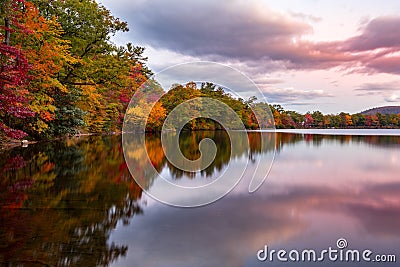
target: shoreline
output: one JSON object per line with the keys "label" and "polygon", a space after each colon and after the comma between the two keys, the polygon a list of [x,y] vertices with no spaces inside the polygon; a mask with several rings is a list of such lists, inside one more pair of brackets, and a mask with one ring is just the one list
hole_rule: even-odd
{"label": "shoreline", "polygon": [[[98,136],[117,135],[121,134],[123,133],[119,131],[117,132],[96,133],[82,133],[69,136],[57,137],[49,139],[33,140],[18,140],[14,139],[8,140],[4,142],[0,142],[0,151],[3,151],[19,147],[26,147],[33,144],[44,142],[50,142],[68,139],[71,138],[76,138],[89,136],[93,136],[100,135]],[[23,141],[27,141],[28,142],[23,142]]]}
{"label": "shoreline", "polygon": [[342,128],[344,129],[338,128],[331,129],[315,128],[298,128],[296,129],[283,129],[267,130],[269,129],[263,130],[253,130],[250,132],[255,132],[266,133],[270,132],[283,133],[304,134],[317,135],[329,135],[344,136],[348,135],[353,136],[400,136],[400,128],[394,128],[390,129],[386,128]]}
{"label": "shoreline", "polygon": [[[246,132],[255,132],[266,133],[271,132],[282,133],[305,134],[330,135],[348,135],[371,136],[400,136],[400,128],[293,128],[291,129],[254,129],[256,130],[247,129]],[[0,143],[0,151],[12,149],[18,147],[26,147],[33,144],[43,142],[49,142],[61,140],[71,138],[76,138],[90,136],[100,136],[115,135],[119,135],[123,134],[122,130],[117,132],[95,133],[88,133],[76,134],[72,136],[68,136],[49,139],[37,140],[9,140],[5,142]],[[193,132],[202,131],[218,131],[223,129],[213,130],[208,130],[198,129]],[[397,131],[394,134],[393,131]],[[153,131],[148,133],[154,133]]]}

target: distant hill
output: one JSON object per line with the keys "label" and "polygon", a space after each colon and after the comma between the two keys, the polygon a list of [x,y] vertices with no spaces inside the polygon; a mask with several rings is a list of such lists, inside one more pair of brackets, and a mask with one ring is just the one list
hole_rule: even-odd
{"label": "distant hill", "polygon": [[380,107],[374,108],[361,112],[361,114],[366,115],[373,115],[378,113],[385,114],[400,114],[400,106],[383,106],[385,107]]}

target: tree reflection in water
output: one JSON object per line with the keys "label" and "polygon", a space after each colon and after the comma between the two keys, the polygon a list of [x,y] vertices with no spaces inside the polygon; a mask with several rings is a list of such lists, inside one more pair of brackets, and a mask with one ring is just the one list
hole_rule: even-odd
{"label": "tree reflection in water", "polygon": [[[41,143],[24,148],[17,148],[0,153],[0,263],[11,266],[19,265],[80,266],[108,265],[119,257],[126,255],[128,247],[123,244],[110,244],[109,239],[110,233],[119,223],[128,224],[134,215],[142,213],[142,190],[133,180],[124,161],[120,136],[92,136],[51,143]],[[320,146],[322,142],[357,143],[366,143],[372,146],[400,146],[400,137],[392,136],[341,136],[319,135],[279,134],[252,132],[248,134],[250,150],[243,146],[233,157],[247,156],[251,161],[262,154],[276,151],[280,153],[283,148],[301,142],[305,142],[314,146]],[[157,176],[144,174],[145,159],[148,155],[151,163],[158,172],[168,168],[173,179],[180,179],[184,176],[192,179],[194,175],[177,169],[165,159],[159,135],[147,135],[144,147],[140,147],[140,139],[130,143],[127,161],[134,159],[135,164],[133,175],[144,177],[146,188],[150,188]],[[180,137],[180,149],[187,158],[194,159],[199,157],[198,142],[204,138],[212,138],[217,146],[217,157],[211,165],[201,172],[202,176],[211,177],[217,172],[221,171],[231,158],[231,149],[227,133],[223,131],[205,132],[183,132]],[[262,152],[261,139],[267,144]],[[270,142],[274,137],[277,142]]]}
{"label": "tree reflection in water", "polygon": [[52,143],[43,143],[5,152],[0,159],[0,201],[1,205],[0,222],[0,239],[1,263],[10,266],[16,265],[81,266],[105,266],[126,253],[127,246],[108,243],[109,234],[119,222],[127,224],[132,216],[142,211],[139,202],[142,191],[132,180],[123,159],[120,138],[116,136],[92,137]]}

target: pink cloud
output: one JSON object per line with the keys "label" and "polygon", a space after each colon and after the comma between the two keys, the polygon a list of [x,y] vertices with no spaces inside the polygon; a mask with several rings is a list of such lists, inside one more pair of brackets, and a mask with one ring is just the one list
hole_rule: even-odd
{"label": "pink cloud", "polygon": [[146,1],[139,1],[125,7],[121,12],[132,19],[131,23],[135,28],[132,38],[155,49],[162,49],[172,51],[178,55],[184,55],[206,60],[213,60],[221,62],[232,62],[239,61],[248,64],[259,65],[262,70],[307,69],[328,69],[336,67],[340,67],[348,70],[372,73],[378,72],[400,74],[399,57],[392,53],[400,52],[400,16],[384,16],[375,18],[365,23],[356,35],[348,39],[326,42],[313,42],[303,38],[313,33],[313,23],[322,19],[305,14],[292,12],[287,14],[275,11],[256,1],[234,1],[228,5],[222,1],[203,0],[184,4],[177,0],[165,1],[155,0],[150,4]]}
{"label": "pink cloud", "polygon": [[360,35],[351,38],[345,41],[343,45],[344,50],[349,51],[368,51],[381,48],[395,48],[397,51],[400,47],[400,32],[399,28],[400,22],[400,17],[385,17],[376,18],[370,21],[364,26]]}
{"label": "pink cloud", "polygon": [[[400,74],[400,56],[384,56],[386,57],[382,57],[369,60],[367,57],[364,61],[364,63],[367,68],[377,72],[382,72],[396,74]],[[400,52],[400,47],[399,50]]]}

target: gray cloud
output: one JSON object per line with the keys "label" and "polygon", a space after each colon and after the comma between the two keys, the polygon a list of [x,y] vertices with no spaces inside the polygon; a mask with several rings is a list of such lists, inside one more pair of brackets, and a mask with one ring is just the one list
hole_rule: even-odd
{"label": "gray cloud", "polygon": [[358,91],[377,92],[390,92],[398,90],[400,90],[400,81],[389,81],[391,82],[375,83],[365,83],[363,84],[359,87],[354,90]]}
{"label": "gray cloud", "polygon": [[[224,2],[206,1],[195,1],[183,3],[177,0],[167,1],[141,1],[120,5],[114,9],[123,6],[125,10],[118,10],[133,26],[133,37],[142,43],[160,49],[166,49],[186,55],[199,56],[206,60],[233,60],[265,62],[272,61],[276,63],[269,67],[281,68],[288,65],[306,64],[308,56],[303,49],[308,49],[310,45],[302,46],[296,45],[293,40],[298,40],[302,35],[312,33],[311,25],[298,18],[276,12],[255,1],[235,1],[228,5]],[[313,58],[313,62],[320,59]]]}
{"label": "gray cloud", "polygon": [[282,79],[273,78],[263,77],[258,77],[253,79],[254,82],[260,85],[267,85],[283,83],[285,81]]}
{"label": "gray cloud", "polygon": [[137,4],[130,4],[124,14],[132,23],[139,38],[150,45],[157,48],[165,48],[187,54],[196,55],[220,56],[231,58],[258,59],[262,58],[275,60],[284,59],[288,49],[287,45],[294,38],[313,31],[311,26],[301,21],[273,11],[252,1],[251,4],[237,1],[228,5],[222,2],[208,1],[195,1],[183,3],[180,1],[175,0],[171,1],[142,1]]}
{"label": "gray cloud", "polygon": [[365,96],[378,95],[383,96],[384,100],[387,102],[391,103],[396,102],[400,102],[400,81],[389,81],[391,82],[375,83],[366,83],[355,89],[355,91],[356,91],[360,92],[356,95],[361,96]]}
{"label": "gray cloud", "polygon": [[[287,105],[288,107],[295,106],[309,106],[317,104],[315,102],[310,103],[302,102],[291,102],[289,103],[282,103],[282,105]],[[320,103],[319,103],[318,104],[322,104]]]}
{"label": "gray cloud", "polygon": [[299,104],[299,100],[310,100],[323,97],[330,97],[334,96],[322,90],[302,90],[291,88],[267,88],[262,89],[262,91],[265,96],[270,102],[283,103],[295,103]]}
{"label": "gray cloud", "polygon": [[400,58],[397,54],[400,50],[400,32],[397,28],[400,23],[400,16],[374,18],[368,22],[364,22],[359,34],[346,40],[326,42],[313,42],[302,39],[304,35],[312,33],[313,29],[310,22],[315,22],[320,19],[306,14],[290,12],[285,14],[272,10],[258,1],[233,1],[228,4],[222,1],[213,1],[209,0],[184,2],[176,0],[166,1],[157,0],[151,1],[138,0],[134,2],[126,0],[119,3],[112,8],[132,25],[132,39],[138,41],[145,46],[172,51],[180,55],[195,57],[200,59],[230,63],[239,61],[248,66],[257,66],[251,68],[253,73],[261,70],[310,69],[326,69],[337,67],[364,72],[380,72],[400,74]]}

